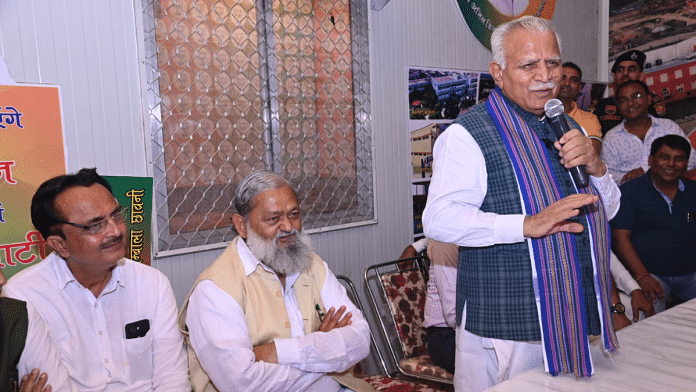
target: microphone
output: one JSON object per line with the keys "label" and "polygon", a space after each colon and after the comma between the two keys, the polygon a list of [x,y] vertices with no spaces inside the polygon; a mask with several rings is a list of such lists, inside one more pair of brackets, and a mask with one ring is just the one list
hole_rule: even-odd
{"label": "microphone", "polygon": [[[567,132],[570,131],[570,127],[564,115],[564,107],[561,101],[557,99],[551,99],[546,103],[544,108],[548,121],[558,140]],[[583,188],[589,186],[589,179],[583,164],[569,169],[574,182],[579,188]]]}

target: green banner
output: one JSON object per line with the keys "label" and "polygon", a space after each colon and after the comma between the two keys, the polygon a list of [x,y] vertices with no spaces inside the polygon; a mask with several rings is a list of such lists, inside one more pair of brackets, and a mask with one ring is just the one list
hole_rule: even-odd
{"label": "green banner", "polygon": [[147,265],[151,265],[151,226],[153,191],[153,177],[103,176],[109,183],[116,198],[120,204],[128,209],[127,220],[126,218],[127,230],[126,257],[133,260]]}
{"label": "green banner", "polygon": [[518,1],[496,0],[457,0],[462,14],[468,25],[470,30],[479,41],[489,50],[491,50],[491,35],[494,29],[502,24],[526,15],[536,16],[542,18],[550,20],[553,16],[555,9],[555,0],[536,0]]}

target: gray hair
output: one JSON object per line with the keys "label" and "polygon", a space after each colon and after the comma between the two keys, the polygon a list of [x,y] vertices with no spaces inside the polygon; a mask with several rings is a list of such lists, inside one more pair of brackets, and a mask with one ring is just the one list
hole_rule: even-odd
{"label": "gray hair", "polygon": [[498,26],[493,32],[491,38],[491,45],[493,56],[493,60],[500,65],[502,69],[506,69],[506,55],[504,47],[504,43],[510,33],[518,29],[524,29],[528,31],[537,31],[544,33],[551,31],[555,35],[559,50],[561,53],[561,39],[559,35],[556,31],[553,25],[549,20],[532,16],[524,16],[519,18]]}
{"label": "gray hair", "polygon": [[296,193],[294,186],[281,176],[273,172],[266,170],[259,170],[253,172],[243,179],[238,185],[234,196],[234,205],[238,213],[247,219],[253,207],[252,202],[255,196],[266,191],[283,187],[288,186]]}

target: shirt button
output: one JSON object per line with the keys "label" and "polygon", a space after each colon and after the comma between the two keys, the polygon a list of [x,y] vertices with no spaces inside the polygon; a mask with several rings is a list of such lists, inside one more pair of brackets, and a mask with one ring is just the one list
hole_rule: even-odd
{"label": "shirt button", "polygon": [[98,303],[95,303],[94,306],[95,309],[98,308]]}
{"label": "shirt button", "polygon": [[286,328],[290,328],[291,326],[289,321],[285,323]]}
{"label": "shirt button", "polygon": [[98,332],[101,337],[103,335],[103,331],[100,331]]}
{"label": "shirt button", "polygon": [[109,363],[109,359],[107,357],[106,359],[105,357],[104,362],[108,364]]}

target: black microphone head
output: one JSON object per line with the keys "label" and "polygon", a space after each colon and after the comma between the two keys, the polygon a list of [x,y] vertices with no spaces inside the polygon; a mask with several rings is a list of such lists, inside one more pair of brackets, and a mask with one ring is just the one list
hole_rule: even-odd
{"label": "black microphone head", "polygon": [[545,105],[544,109],[547,117],[551,117],[551,118],[559,116],[564,113],[564,105],[560,100],[556,99],[550,99]]}

